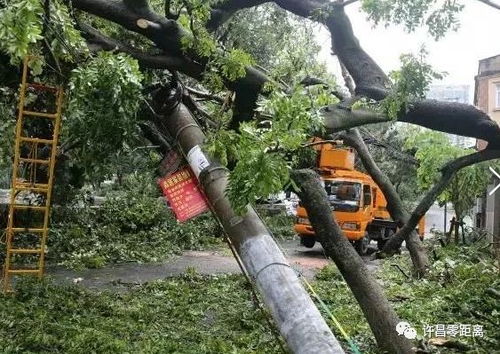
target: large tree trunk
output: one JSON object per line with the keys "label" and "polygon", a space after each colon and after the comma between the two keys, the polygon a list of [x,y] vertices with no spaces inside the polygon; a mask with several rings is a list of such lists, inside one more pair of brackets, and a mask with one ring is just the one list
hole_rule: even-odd
{"label": "large tree trunk", "polygon": [[[268,230],[251,206],[244,215],[239,215],[234,212],[228,199],[225,195],[225,191],[228,181],[228,173],[226,169],[211,162],[208,167],[204,168],[200,176],[200,183],[212,207],[214,213],[220,220],[224,228],[235,247],[248,273],[254,280],[262,296],[264,302],[269,309],[282,336],[293,353],[340,353],[344,352],[302,285],[295,272],[290,266],[274,241]],[[196,123],[188,109],[181,103],[175,104],[174,100],[166,100],[168,107],[162,107],[166,118],[162,125],[170,135],[176,138],[182,152],[186,155],[196,146],[202,146],[205,138],[203,133]],[[196,169],[196,161],[190,161],[192,168]]]}
{"label": "large tree trunk", "polygon": [[399,319],[387,300],[381,288],[370,273],[362,260],[348,241],[343,235],[340,228],[333,218],[325,190],[320,183],[318,175],[310,170],[292,171],[292,179],[300,187],[299,196],[306,210],[317,237],[321,243],[327,255],[334,261],[357,300],[373,332],[378,344],[382,349],[391,353],[412,353],[411,343],[403,337],[398,335],[395,329]]}

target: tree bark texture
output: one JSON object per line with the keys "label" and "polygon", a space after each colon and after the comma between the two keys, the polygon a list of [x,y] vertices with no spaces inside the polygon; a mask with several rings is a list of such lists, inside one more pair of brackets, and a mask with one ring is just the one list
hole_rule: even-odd
{"label": "tree bark texture", "polygon": [[[72,0],[73,7],[114,22],[151,40],[155,46],[164,52],[160,55],[153,55],[129,48],[94,32],[89,34],[91,43],[106,50],[117,49],[128,53],[150,67],[178,70],[198,80],[203,77],[207,60],[192,51],[183,51],[181,43],[182,36],[191,36],[174,21],[156,13],[149,8],[147,1],[89,0]],[[275,0],[274,3],[286,10],[299,16],[313,19],[325,25],[331,32],[333,49],[342,64],[347,68],[355,83],[356,94],[377,100],[385,98],[389,91],[389,81],[386,75],[360,45],[355,35],[350,21],[344,10],[344,5],[323,0]],[[500,127],[484,113],[469,105],[423,100],[412,103],[398,115],[397,120],[415,124],[439,131],[478,138],[489,142],[489,148],[497,148],[500,144]],[[225,82],[228,88],[236,92],[235,115],[232,127],[237,127],[239,122],[252,119],[258,95],[264,85],[269,79],[261,70],[249,66],[246,71],[246,76],[233,82]],[[238,10],[255,6],[272,1],[254,0],[228,0],[216,4],[212,10],[212,17],[206,27],[210,30],[214,30],[226,21]],[[346,127],[327,121],[332,114],[326,116],[325,125],[337,131],[355,126],[354,122],[343,119]],[[357,124],[366,124],[368,119],[374,123],[379,122],[384,118],[374,112],[370,120],[365,113]],[[143,28],[138,25],[138,19],[148,20],[151,25]],[[313,16],[318,9],[326,12],[326,16]]]}
{"label": "tree bark texture", "polygon": [[398,335],[395,329],[399,319],[384,295],[382,289],[369,272],[363,261],[343,234],[340,228],[332,216],[326,193],[320,182],[319,176],[311,170],[298,170],[292,172],[292,179],[300,188],[298,194],[302,203],[306,210],[314,230],[326,253],[335,263],[358,302],[368,322],[380,348],[390,353],[413,353],[411,344],[406,338]]}

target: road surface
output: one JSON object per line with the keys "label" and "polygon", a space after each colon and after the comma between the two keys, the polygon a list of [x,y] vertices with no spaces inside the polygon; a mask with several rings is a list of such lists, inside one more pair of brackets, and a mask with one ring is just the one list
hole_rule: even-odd
{"label": "road surface", "polygon": [[[236,261],[227,248],[213,251],[189,251],[161,263],[140,264],[130,263],[111,265],[98,269],[88,269],[80,271],[70,270],[60,266],[49,266],[46,273],[60,283],[78,283],[83,286],[96,289],[111,289],[119,291],[125,291],[131,287],[152,281],[180,275],[189,270],[194,270],[201,274],[237,274],[241,272]],[[279,241],[279,243],[286,257],[293,268],[300,274],[308,278],[313,278],[316,272],[325,266],[331,263],[327,258],[318,242],[313,249],[309,249],[301,246],[298,239],[292,240]],[[444,215],[444,209],[434,205],[426,216],[426,234],[433,230],[443,231]],[[376,270],[380,264],[380,260],[374,260],[369,256],[363,258],[370,271]],[[453,216],[453,212],[448,212],[447,221]],[[375,242],[370,247],[375,248]]]}
{"label": "road surface", "polygon": [[[426,235],[430,234],[432,230],[443,232],[444,230],[444,207],[440,207],[436,204],[434,204],[427,213],[425,217],[426,222],[425,233]],[[446,222],[446,228],[449,229],[450,221],[454,214],[453,210],[449,205],[447,209]]]}
{"label": "road surface", "polygon": [[[58,266],[49,266],[46,273],[59,283],[77,283],[86,287],[100,290],[105,289],[120,291],[125,291],[130,288],[144,283],[180,275],[191,269],[201,274],[237,274],[241,273],[237,263],[229,251],[225,249],[211,251],[187,251],[180,256],[174,257],[162,263],[154,263],[146,264],[128,263],[108,266],[98,269],[88,269],[80,271],[71,270]],[[331,263],[326,257],[321,246],[317,244],[314,248],[308,249],[300,245],[298,239],[281,241],[279,243],[291,266],[300,274],[310,279],[314,277],[315,273],[322,268]],[[365,261],[369,269],[375,271],[379,265],[381,260],[372,260],[367,256]]]}

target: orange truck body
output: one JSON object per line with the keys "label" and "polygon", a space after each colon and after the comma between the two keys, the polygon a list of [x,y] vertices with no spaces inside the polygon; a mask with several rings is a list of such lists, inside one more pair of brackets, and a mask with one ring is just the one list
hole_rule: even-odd
{"label": "orange truck body", "polygon": [[[391,218],[387,210],[387,202],[381,190],[370,176],[355,169],[355,154],[352,148],[338,148],[332,144],[321,144],[314,147],[318,150],[318,166],[320,175],[325,186],[335,219],[341,228],[346,238],[353,242],[359,253],[364,253],[370,240],[377,240],[380,249],[385,242],[397,229],[397,225]],[[306,211],[299,203],[294,229],[301,238],[301,243],[307,247],[312,247],[316,241],[314,231],[308,220]],[[424,226],[424,220],[422,219],[419,226],[419,233],[423,238]]]}

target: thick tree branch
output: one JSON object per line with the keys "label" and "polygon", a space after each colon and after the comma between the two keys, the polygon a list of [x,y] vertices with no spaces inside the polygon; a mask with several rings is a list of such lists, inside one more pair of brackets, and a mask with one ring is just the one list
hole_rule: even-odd
{"label": "thick tree branch", "polygon": [[356,85],[355,91],[357,95],[362,95],[377,100],[383,99],[387,95],[386,91],[390,83],[388,78],[381,68],[375,62],[361,47],[355,35],[350,21],[344,10],[343,4],[333,4],[330,12],[330,16],[322,22],[329,28],[332,38],[332,47],[341,62],[346,68],[353,79]]}
{"label": "thick tree branch", "polygon": [[494,121],[484,112],[471,105],[452,102],[445,102],[433,100],[423,100],[410,104],[407,111],[400,112],[397,119],[400,121],[419,125],[434,130],[464,136],[473,137],[485,140],[489,142],[488,148],[493,149],[500,148],[500,126]]}
{"label": "thick tree branch", "polygon": [[167,69],[175,71],[181,70],[185,73],[194,78],[201,79],[203,69],[201,65],[192,61],[185,57],[179,56],[171,56],[163,54],[159,55],[147,53],[128,46],[118,41],[104,35],[92,27],[86,24],[81,24],[79,28],[83,31],[82,35],[87,41],[91,50],[119,51],[130,55],[139,61],[141,65],[149,68],[162,69]]}
{"label": "thick tree branch", "polygon": [[332,105],[323,108],[321,112],[323,119],[323,123],[328,134],[339,132],[348,129],[369,124],[381,123],[390,121],[390,118],[382,114],[363,109],[352,110],[340,105]]}
{"label": "thick tree branch", "polygon": [[[112,0],[108,1],[100,0],[72,0],[73,6],[78,9],[100,17],[116,23],[134,32],[141,34],[150,39],[161,49],[167,49],[172,53],[181,54],[180,37],[185,33],[175,21],[166,18],[151,11],[146,2],[142,1],[140,6],[131,6],[132,1],[128,1],[128,4],[122,1]],[[143,25],[137,20],[144,20],[156,25]]]}
{"label": "thick tree branch", "polygon": [[492,1],[488,0],[477,0],[485,4],[498,10],[500,10],[500,4],[498,4]]}
{"label": "thick tree branch", "polygon": [[[217,5],[213,7],[210,20],[208,23],[207,28],[213,31],[215,30],[231,18],[234,14],[240,10],[257,6],[266,3],[272,2],[284,9],[294,14],[308,19],[314,12],[332,4],[327,0],[246,0],[227,0],[217,4]],[[338,4],[341,7],[346,5]]]}
{"label": "thick tree branch", "polygon": [[[500,126],[486,114],[480,110],[470,105],[450,102],[444,102],[433,100],[422,100],[411,103],[407,110],[402,110],[395,119],[398,121],[414,124],[438,131],[481,139],[489,142],[488,149],[493,149],[500,148]],[[333,133],[363,125],[390,121],[391,119],[383,114],[363,109],[359,109],[353,110],[344,108],[340,105],[334,105],[323,108],[322,113],[327,133]]]}
{"label": "thick tree branch", "polygon": [[430,189],[417,206],[412,213],[409,219],[405,224],[389,242],[385,246],[383,252],[391,252],[395,249],[399,248],[408,233],[418,225],[419,220],[423,217],[433,204],[436,199],[447,187],[457,172],[463,168],[477,163],[500,158],[500,149],[498,150],[485,150],[461,157],[454,160],[445,165],[441,170],[442,175],[439,181]]}
{"label": "thick tree branch", "polygon": [[122,0],[125,5],[130,8],[134,10],[135,12],[144,11],[148,11],[149,9],[149,4],[148,0]]}
{"label": "thick tree branch", "polygon": [[[390,180],[380,169],[375,162],[363,140],[358,130],[355,129],[341,135],[345,143],[353,147],[357,152],[366,170],[381,189],[387,201],[387,208],[393,220],[401,227],[409,221],[410,217],[408,213],[405,209],[402,201],[394,186]],[[429,264],[429,261],[423,245],[415,230],[416,224],[404,235],[416,275],[420,277],[424,275]],[[400,246],[395,249],[399,249]]]}

